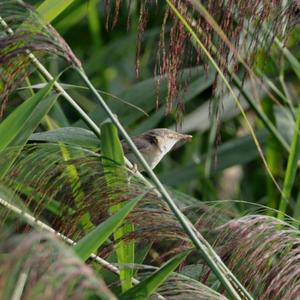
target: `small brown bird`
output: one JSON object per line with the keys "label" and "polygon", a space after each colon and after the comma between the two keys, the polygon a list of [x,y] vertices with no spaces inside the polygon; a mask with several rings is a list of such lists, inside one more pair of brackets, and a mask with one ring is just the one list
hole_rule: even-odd
{"label": "small brown bird", "polygon": [[[142,154],[149,165],[153,170],[160,161],[173,147],[177,142],[191,140],[192,136],[190,135],[182,134],[166,128],[157,128],[148,131],[140,135],[132,137],[134,143]],[[143,171],[143,167],[141,166],[132,150],[125,140],[121,141],[123,147],[124,153],[127,158],[133,165],[137,166],[139,171]]]}

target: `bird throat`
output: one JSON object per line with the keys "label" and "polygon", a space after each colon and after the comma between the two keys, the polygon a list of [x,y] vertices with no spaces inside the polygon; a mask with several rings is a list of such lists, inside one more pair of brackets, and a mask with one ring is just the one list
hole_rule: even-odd
{"label": "bird throat", "polygon": [[173,147],[176,143],[177,141],[173,139],[170,139],[162,140],[162,138],[158,137],[157,140],[155,147],[151,156],[146,158],[147,161],[150,162],[151,168],[154,168],[160,161]]}

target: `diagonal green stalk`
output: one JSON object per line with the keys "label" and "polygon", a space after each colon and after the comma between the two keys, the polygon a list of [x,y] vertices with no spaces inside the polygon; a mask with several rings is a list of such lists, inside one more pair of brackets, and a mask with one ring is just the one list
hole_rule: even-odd
{"label": "diagonal green stalk", "polygon": [[[112,121],[116,126],[123,137],[128,143],[135,154],[138,160],[149,175],[158,191],[165,200],[187,234],[204,259],[226,289],[229,295],[234,299],[241,299],[237,291],[235,290],[227,276],[231,272],[228,270],[224,271],[224,265],[220,265],[221,260],[211,247],[207,247],[208,243],[203,237],[199,238],[199,233],[197,234],[191,223],[186,218],[177,206],[148,164],[122,125],[92,84],[86,75],[83,69],[75,68],[84,82],[95,96],[97,100]],[[253,299],[250,295],[247,299]]]}
{"label": "diagonal green stalk", "polygon": [[[205,54],[217,72],[232,96],[235,102],[241,113],[241,114],[245,121],[248,129],[250,133],[255,144],[259,154],[267,172],[271,178],[274,184],[280,193],[282,193],[281,189],[279,185],[272,174],[264,156],[262,149],[256,136],[253,128],[249,121],[243,108],[232,88],[229,83],[224,74],[215,61],[212,56],[204,45],[199,38],[195,32],[182,15],[170,0],[166,0],[166,1],[170,7],[185,27],[197,44]],[[216,25],[214,20],[211,20],[211,17],[205,15],[205,17],[209,17],[209,23],[214,27],[213,25],[217,26],[218,30],[219,34],[221,29]],[[200,8],[205,10],[203,5],[197,2]],[[223,38],[224,33],[221,31]]]}
{"label": "diagonal green stalk", "polygon": [[[266,161],[261,148],[254,131],[246,115],[244,110],[239,101],[236,95],[230,85],[228,81],[209,52],[200,40],[197,35],[185,19],[174,5],[170,0],[166,0],[167,3],[172,10],[185,27],[187,31],[191,34],[192,37],[208,58],[222,79],[229,91],[232,95],[235,101],[237,106],[241,112],[242,115],[246,122],[248,128],[258,151],[264,164],[267,171],[271,177],[278,190],[281,192],[280,186],[278,185],[269,168]],[[231,281],[243,296],[247,299],[253,299],[252,297],[235,276],[232,275],[225,265],[221,261],[221,264],[223,271],[228,273]]]}
{"label": "diagonal green stalk", "polygon": [[276,45],[282,52],[284,56],[289,62],[291,66],[298,78],[300,78],[300,63],[294,55],[290,52],[288,48],[286,48],[282,42],[277,38],[276,39],[275,37],[274,42]]}
{"label": "diagonal green stalk", "polygon": [[282,147],[285,151],[289,152],[289,146],[282,136],[271,121],[269,119],[264,112],[260,109],[259,108],[256,103],[251,97],[243,88],[241,81],[236,77],[238,76],[233,76],[232,79],[233,79],[233,83],[238,87],[241,93],[250,106],[255,112],[258,116],[265,126],[274,137],[277,141]]}

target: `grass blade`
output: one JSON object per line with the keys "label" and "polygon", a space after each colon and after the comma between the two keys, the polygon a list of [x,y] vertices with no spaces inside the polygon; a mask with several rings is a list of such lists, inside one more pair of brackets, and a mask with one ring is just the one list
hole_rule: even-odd
{"label": "grass blade", "polygon": [[[291,191],[295,180],[297,168],[298,166],[298,161],[300,157],[300,143],[299,139],[300,119],[300,106],[299,104],[296,116],[296,124],[295,124],[293,136],[289,155],[287,168],[285,174],[283,189],[280,201],[279,212],[277,216],[278,218],[283,219],[286,211],[287,204],[291,195]],[[300,63],[293,55],[279,40],[280,39],[275,38],[274,41],[290,64],[296,75],[300,80]]]}
{"label": "grass blade", "polygon": [[106,240],[116,229],[123,221],[136,205],[144,196],[144,193],[126,203],[121,209],[105,221],[97,226],[97,227],[79,241],[74,247],[74,249],[78,256],[83,260],[87,260],[93,252],[95,252]]}
{"label": "grass blade", "polygon": [[281,197],[279,209],[278,218],[283,219],[286,211],[287,204],[291,195],[291,191],[295,180],[297,168],[298,166],[298,161],[300,157],[300,143],[299,139],[300,121],[300,104],[298,107],[296,122],[293,135],[288,162],[287,168],[285,174],[284,182],[283,187],[283,191]]}
{"label": "grass blade", "polygon": [[[48,95],[53,85],[53,80],[48,85],[36,94],[28,99],[14,110],[4,121],[0,123],[0,134],[1,138],[0,143],[0,151],[2,151],[9,146],[24,146],[27,141],[32,133],[40,123],[44,116],[48,113],[52,106],[55,102],[57,98],[57,94]],[[0,171],[0,175],[4,175],[7,170],[18,154],[18,151],[15,156],[11,156],[11,160],[6,162],[6,164]]]}
{"label": "grass blade", "polygon": [[[127,171],[123,168],[119,168],[118,165],[125,166],[125,163],[123,149],[119,140],[117,127],[109,120],[104,122],[101,127],[102,155],[103,153],[102,163],[104,170],[107,184],[110,189],[114,191],[118,190],[120,185],[126,184],[127,180]],[[126,264],[134,264],[134,255],[135,249],[134,240],[132,240],[125,242],[121,240],[116,247],[116,251],[118,262],[120,266],[120,279],[123,292],[131,288],[132,284],[133,270],[126,267]],[[119,240],[126,234],[132,232],[134,228],[133,224],[126,222],[123,226],[114,232],[114,239]],[[111,201],[110,211],[112,214],[117,212],[125,205],[122,203],[115,204],[112,198]],[[116,182],[115,178],[120,179]]]}
{"label": "grass blade", "polygon": [[182,261],[185,259],[189,252],[184,252],[177,255],[171,259],[166,263],[158,270],[146,279],[131,289],[119,296],[119,300],[129,300],[134,299],[139,300],[148,299],[149,296],[166,280]]}
{"label": "grass blade", "polygon": [[35,123],[27,117],[34,117],[35,113],[34,111],[37,107],[40,102],[48,95],[52,87],[53,81],[44,88],[36,94],[28,99],[22,104],[15,109],[5,120],[0,123],[0,134],[1,138],[0,145],[0,151],[4,150],[6,147],[11,146],[20,145],[21,140],[20,133],[24,134],[23,131],[25,130],[27,131],[32,130],[33,125],[29,127],[26,122]]}
{"label": "grass blade", "polygon": [[42,16],[45,21],[50,22],[53,20],[71,4],[75,0],[62,0],[58,1],[54,0],[45,0],[38,8],[37,10],[41,16]]}
{"label": "grass blade", "polygon": [[100,148],[100,140],[93,132],[83,128],[75,127],[63,127],[51,131],[47,131],[43,132],[35,133],[30,136],[29,141],[36,142],[56,142],[54,143],[62,142],[66,144],[74,145],[79,146],[86,148]]}

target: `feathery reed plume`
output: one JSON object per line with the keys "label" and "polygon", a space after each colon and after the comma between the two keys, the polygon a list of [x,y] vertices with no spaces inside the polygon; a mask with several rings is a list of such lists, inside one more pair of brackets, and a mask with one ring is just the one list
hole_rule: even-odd
{"label": "feathery reed plume", "polygon": [[9,255],[1,255],[0,262],[1,260],[0,278],[1,284],[0,299],[14,299],[18,296],[24,300],[44,299],[85,299],[89,297],[97,297],[97,299],[116,299],[100,278],[96,276],[92,269],[79,260],[74,253],[55,238],[52,234],[33,232],[2,239],[0,245],[1,253],[9,253]]}
{"label": "feathery reed plume", "polygon": [[285,222],[268,216],[256,215],[249,215],[229,222],[216,229],[218,236],[215,247],[219,248],[219,254],[229,267],[256,299],[294,299],[299,296],[300,286],[300,263],[299,259],[300,251],[300,234],[298,229]]}
{"label": "feathery reed plume", "polygon": [[[149,191],[149,187],[133,176],[130,180],[130,184],[124,181],[124,178],[110,177],[114,182],[108,186],[105,174],[100,162],[100,155],[84,148],[67,145],[64,146],[64,151],[68,151],[71,159],[65,160],[62,155],[61,145],[44,143],[28,145],[24,148],[10,170],[2,179],[2,183],[14,190],[17,195],[23,199],[25,205],[31,210],[35,217],[46,220],[54,229],[76,241],[86,233],[84,229],[79,222],[86,213],[90,214],[94,225],[101,223],[109,216],[109,210],[112,204],[124,203],[129,200],[148,191],[141,202],[128,217],[129,222],[134,224],[135,230],[124,236],[124,240],[134,239],[143,242],[154,242],[162,239],[169,240],[188,240],[180,225],[167,206],[157,195],[154,191]],[[0,162],[0,167],[17,149],[9,149],[1,153]],[[108,254],[119,241],[115,241],[106,245],[100,252]],[[77,173],[72,178],[70,171]],[[5,222],[9,214],[1,220]]]}
{"label": "feathery reed plume", "polygon": [[[299,20],[299,0],[285,0],[265,1],[260,0],[242,1],[228,1],[224,0],[218,1],[209,0],[200,2],[187,0],[172,0],[171,3],[199,38],[205,47],[213,57],[221,71],[228,77],[236,73],[241,65],[240,56],[248,67],[254,63],[254,54],[258,48],[269,48],[275,37],[279,35],[286,40],[291,29]],[[185,86],[178,79],[178,71],[184,67],[204,64],[206,68],[210,65],[207,57],[194,41],[191,32],[187,30],[172,8],[164,2],[156,1],[156,5],[160,7],[165,5],[165,10],[152,10],[154,3],[148,0],[140,1],[139,12],[140,16],[138,27],[136,69],[136,73],[139,74],[139,59],[142,49],[143,34],[153,11],[156,18],[161,17],[161,32],[157,52],[156,74],[161,76],[168,73],[167,111],[172,111],[174,101],[180,117],[184,109],[180,93]],[[107,21],[113,12],[114,16],[113,27],[116,23],[115,19],[118,15],[122,4],[120,0],[114,1],[106,0]],[[221,86],[217,77],[214,86],[217,93],[217,86]],[[214,20],[219,27],[213,25]],[[226,41],[222,35],[225,34]]]}
{"label": "feathery reed plume", "polygon": [[60,35],[55,30],[51,25],[45,24],[38,14],[28,5],[20,1],[6,1],[0,3],[0,94],[0,120],[7,104],[8,96],[22,81],[34,71],[32,60],[29,55],[31,53],[38,57],[53,55],[63,57],[67,62],[76,66],[80,66],[80,62]]}

